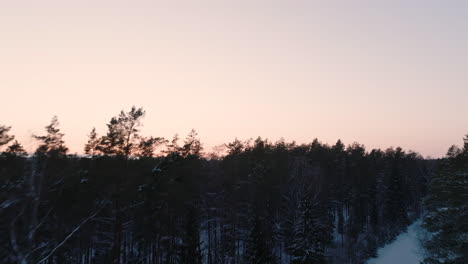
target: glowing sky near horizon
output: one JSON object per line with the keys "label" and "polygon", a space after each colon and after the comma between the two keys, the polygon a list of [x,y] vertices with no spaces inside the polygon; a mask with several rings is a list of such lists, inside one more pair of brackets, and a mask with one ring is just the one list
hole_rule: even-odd
{"label": "glowing sky near horizon", "polygon": [[185,136],[192,128],[196,128],[206,148],[231,141],[236,137],[243,139],[259,136],[275,141],[281,137],[301,143],[311,142],[314,137],[331,145],[339,138],[348,144],[358,141],[370,149],[397,146],[435,157],[443,156],[450,145],[460,144],[464,134],[468,133],[468,2],[427,0],[363,1],[214,1],[99,0],[87,1],[44,0],[39,1],[3,0],[0,4],[0,124],[12,126],[12,132],[30,151],[34,146],[31,133],[41,134],[53,115],[58,115],[65,139],[72,152],[81,153],[88,133],[94,125],[102,135],[105,131],[105,124],[122,109],[128,109],[133,105],[144,107],[147,112],[142,134],[171,138],[175,133]]}

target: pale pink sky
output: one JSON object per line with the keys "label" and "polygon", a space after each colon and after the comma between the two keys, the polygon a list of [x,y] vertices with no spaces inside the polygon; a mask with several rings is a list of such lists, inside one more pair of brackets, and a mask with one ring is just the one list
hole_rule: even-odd
{"label": "pale pink sky", "polygon": [[29,151],[34,147],[30,133],[40,134],[53,115],[58,115],[66,141],[72,152],[81,152],[88,133],[94,125],[102,135],[105,131],[105,124],[122,109],[129,109],[132,105],[143,106],[147,111],[142,134],[169,137],[178,132],[183,137],[194,127],[208,148],[234,139],[261,136],[274,141],[282,137],[304,143],[316,137],[332,145],[339,137],[348,144],[358,141],[368,148],[398,146],[436,157],[443,155],[451,144],[460,144],[464,134],[468,133],[468,19],[468,1],[403,0],[387,1],[228,1],[216,0],[208,1],[104,0],[82,1],[48,0],[34,1],[0,1],[0,124],[12,126],[12,131]]}

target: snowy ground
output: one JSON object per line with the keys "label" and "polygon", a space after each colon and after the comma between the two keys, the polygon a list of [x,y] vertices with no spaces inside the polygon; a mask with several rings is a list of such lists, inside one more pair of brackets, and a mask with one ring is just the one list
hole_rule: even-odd
{"label": "snowy ground", "polygon": [[393,242],[379,249],[377,253],[379,257],[368,260],[367,264],[418,264],[422,261],[423,257],[423,249],[422,249],[419,237],[422,229],[421,224],[421,220],[418,220],[408,227],[407,232],[399,235]]}

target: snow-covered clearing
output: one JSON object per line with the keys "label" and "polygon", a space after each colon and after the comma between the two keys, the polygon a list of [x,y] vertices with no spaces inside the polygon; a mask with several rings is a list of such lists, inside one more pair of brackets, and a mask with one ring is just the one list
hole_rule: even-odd
{"label": "snow-covered clearing", "polygon": [[379,257],[373,258],[368,260],[367,264],[419,264],[423,259],[423,251],[419,237],[422,231],[422,226],[421,228],[422,221],[418,220],[408,227],[407,232],[401,234],[391,243],[379,249],[377,253]]}

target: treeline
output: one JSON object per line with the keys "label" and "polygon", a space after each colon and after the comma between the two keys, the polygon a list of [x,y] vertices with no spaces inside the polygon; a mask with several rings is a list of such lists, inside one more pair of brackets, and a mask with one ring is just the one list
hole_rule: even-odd
{"label": "treeline", "polygon": [[[426,193],[426,179],[437,166],[436,161],[425,161],[418,153],[404,151],[400,148],[366,150],[363,145],[356,143],[346,146],[339,140],[332,147],[315,140],[309,144],[280,141],[274,143],[260,138],[243,142],[236,140],[225,145],[226,156],[207,158],[194,130],[180,144],[177,136],[170,141],[157,137],[142,137],[139,130],[144,113],[143,109],[134,107],[128,112],[123,111],[108,122],[106,133],[100,137],[94,128],[85,147],[86,156],[69,155],[56,117],[47,127],[45,135],[35,136],[40,145],[33,155],[28,155],[20,144],[9,133],[9,127],[0,126],[0,145],[2,152],[0,160],[0,259],[5,263],[209,263],[364,263],[367,258],[375,256],[378,247],[390,241],[422,213],[422,198]],[[163,151],[161,155],[155,155],[158,149]]]}

